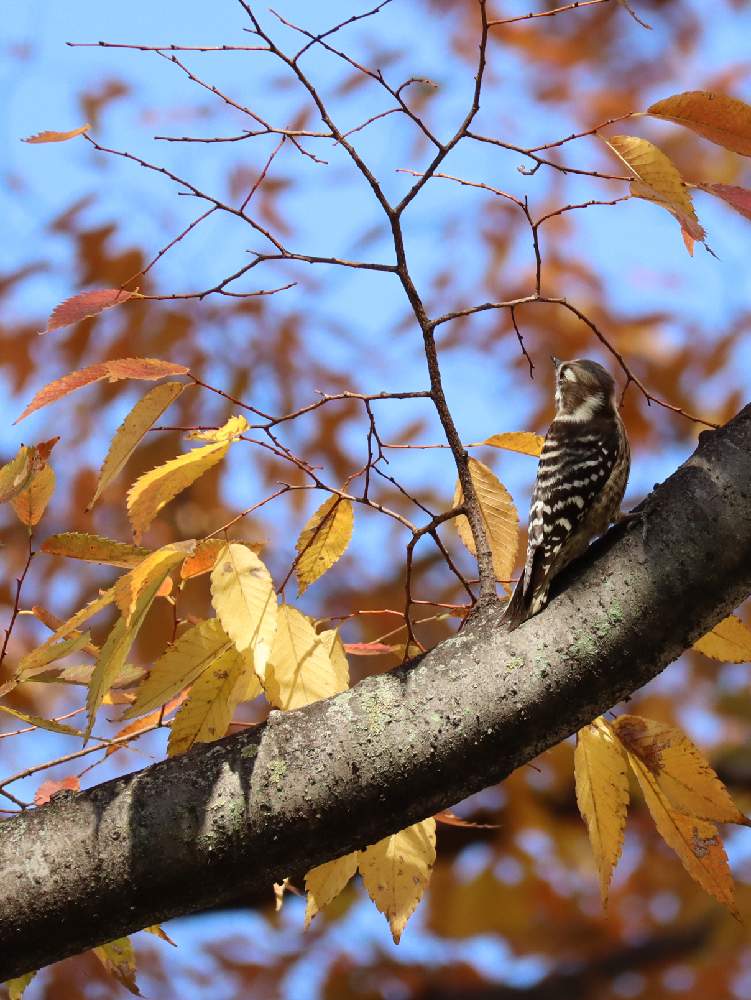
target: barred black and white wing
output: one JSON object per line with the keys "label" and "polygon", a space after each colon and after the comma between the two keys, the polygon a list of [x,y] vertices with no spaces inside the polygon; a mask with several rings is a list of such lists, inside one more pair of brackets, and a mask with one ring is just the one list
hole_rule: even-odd
{"label": "barred black and white wing", "polygon": [[[554,575],[584,550],[593,535],[604,531],[620,505],[628,469],[628,447],[620,419],[593,419],[584,424],[557,419],[551,424],[542,450],[531,504],[525,568],[504,616],[512,629],[542,608],[547,600],[548,587]],[[619,469],[625,462],[625,475],[621,476]]]}

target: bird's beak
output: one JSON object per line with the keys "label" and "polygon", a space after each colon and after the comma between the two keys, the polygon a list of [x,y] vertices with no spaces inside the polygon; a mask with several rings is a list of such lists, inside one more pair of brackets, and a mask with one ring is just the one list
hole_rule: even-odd
{"label": "bird's beak", "polygon": [[557,370],[560,366],[562,363],[562,361],[554,355],[551,355],[551,360]]}

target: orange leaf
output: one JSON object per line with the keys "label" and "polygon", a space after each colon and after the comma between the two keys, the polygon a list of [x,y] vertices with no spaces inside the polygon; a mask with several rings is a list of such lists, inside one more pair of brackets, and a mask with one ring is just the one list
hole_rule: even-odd
{"label": "orange leaf", "polygon": [[186,374],[189,370],[184,366],[158,359],[144,358],[126,358],[102,362],[68,374],[46,385],[35,396],[15,422],[18,423],[30,414],[52,403],[83,387],[107,378],[112,382],[124,379],[155,381],[167,376]]}
{"label": "orange leaf", "polygon": [[446,825],[464,828],[485,829],[498,829],[501,827],[497,824],[491,824],[475,822],[464,819],[458,816],[450,810],[444,810],[434,815],[435,820]]}
{"label": "orange leaf", "polygon": [[88,131],[91,127],[90,123],[86,123],[78,128],[66,132],[52,131],[43,131],[20,140],[32,144],[37,144],[53,142],[61,142],[69,140],[83,134]]}
{"label": "orange leaf", "polygon": [[48,320],[46,328],[39,333],[43,334],[76,323],[122,303],[134,297],[141,297],[137,292],[117,288],[113,289],[100,289],[80,293],[66,300],[55,307]]}
{"label": "orange leaf", "polygon": [[39,787],[35,793],[34,797],[34,801],[36,805],[40,806],[48,802],[58,793],[65,790],[76,792],[81,788],[78,776],[70,776],[59,780],[45,780]]}
{"label": "orange leaf", "polygon": [[697,184],[698,188],[719,198],[747,219],[751,220],[751,190],[740,186],[716,183],[718,184]]}

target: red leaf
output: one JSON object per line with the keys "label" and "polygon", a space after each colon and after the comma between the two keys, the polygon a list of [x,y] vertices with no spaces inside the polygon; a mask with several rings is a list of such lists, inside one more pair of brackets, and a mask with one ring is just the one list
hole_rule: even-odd
{"label": "red leaf", "polygon": [[163,377],[186,374],[189,370],[184,366],[157,359],[143,358],[127,358],[99,363],[66,375],[50,383],[39,391],[15,422],[16,424],[33,412],[64,397],[80,388],[106,378],[113,382],[122,379],[157,380]]}
{"label": "red leaf", "polygon": [[435,820],[448,825],[465,828],[488,829],[500,829],[499,825],[474,822],[463,819],[450,810],[444,810],[434,815]]}
{"label": "red leaf", "polygon": [[357,643],[344,643],[345,651],[349,654],[359,656],[365,656],[389,654],[393,653],[393,647],[379,642],[361,642]]}
{"label": "red leaf", "polygon": [[62,791],[68,790],[76,792],[80,790],[80,785],[79,778],[75,776],[71,776],[60,780],[47,780],[42,783],[37,790],[34,796],[34,801],[36,805],[40,806],[48,802],[57,794]]}
{"label": "red leaf", "polygon": [[45,330],[39,332],[43,334],[78,322],[124,302],[134,297],[140,297],[138,293],[118,288],[113,289],[101,289],[80,293],[68,299],[56,306],[49,318]]}
{"label": "red leaf", "polygon": [[718,184],[703,184],[697,185],[700,189],[716,196],[725,202],[747,219],[751,220],[751,190],[739,186],[716,183]]}

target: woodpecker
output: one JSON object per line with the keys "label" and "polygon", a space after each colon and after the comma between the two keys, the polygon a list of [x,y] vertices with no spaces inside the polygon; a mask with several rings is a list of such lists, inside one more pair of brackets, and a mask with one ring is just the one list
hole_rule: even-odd
{"label": "woodpecker", "polygon": [[629,517],[620,513],[620,505],[624,494],[630,467],[630,450],[623,422],[618,412],[613,378],[599,363],[584,359],[565,361],[552,357],[556,372],[555,417],[548,430],[541,453],[530,509],[527,550],[524,569],[504,614],[504,622],[511,631],[546,606],[551,581],[566,565],[583,553],[592,539],[606,530],[611,523]]}

